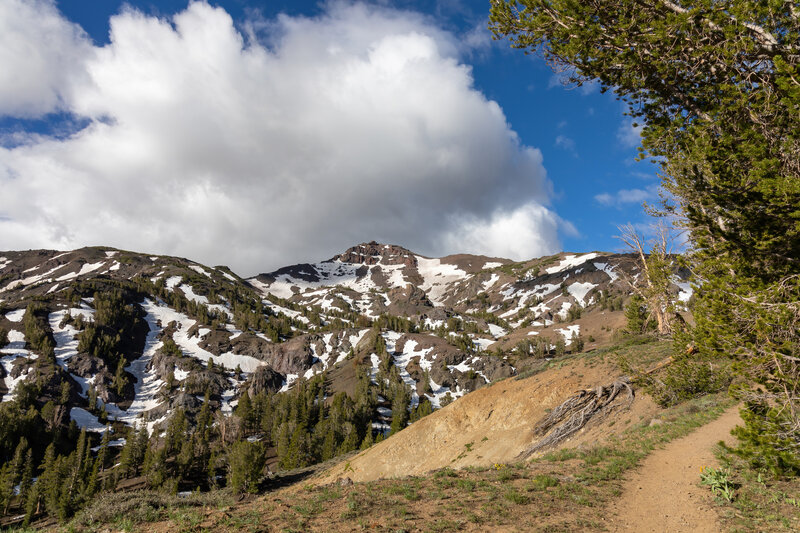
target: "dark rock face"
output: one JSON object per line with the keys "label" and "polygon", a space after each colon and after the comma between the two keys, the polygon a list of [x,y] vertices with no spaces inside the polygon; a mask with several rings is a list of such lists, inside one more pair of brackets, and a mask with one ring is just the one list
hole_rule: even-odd
{"label": "dark rock face", "polygon": [[268,353],[273,344],[262,338],[253,334],[245,332],[240,335],[231,341],[232,351],[237,354],[251,356],[262,360],[263,354]]}
{"label": "dark rock face", "polygon": [[261,366],[254,372],[245,386],[252,397],[263,392],[273,393],[278,391],[283,386],[284,380],[284,376],[275,371],[268,366]]}
{"label": "dark rock face", "polygon": [[203,337],[199,344],[201,348],[217,356],[232,350],[232,346],[230,339],[231,335],[229,331],[222,329],[214,329]]}
{"label": "dark rock face", "polygon": [[451,373],[448,368],[440,364],[434,364],[430,370],[430,378],[437,384],[444,387],[452,388],[456,383],[454,376]]}
{"label": "dark rock face", "polygon": [[410,267],[416,267],[417,261],[413,253],[403,247],[395,245],[385,245],[372,241],[372,242],[360,244],[349,249],[343,253],[334,257],[329,261],[338,261],[355,264],[376,265],[376,264],[393,265],[404,265]]}
{"label": "dark rock face", "polygon": [[225,376],[218,372],[203,369],[191,372],[183,382],[183,390],[190,394],[194,395],[203,396],[207,390],[213,399],[219,400],[224,391],[230,388],[230,384]]}
{"label": "dark rock face", "polygon": [[262,280],[260,275],[258,280],[270,283],[282,275],[287,275],[293,278],[309,282],[316,282],[320,280],[320,276],[316,269],[312,264],[304,263],[282,268],[268,275],[264,275]]}
{"label": "dark rock face", "polygon": [[98,373],[94,383],[95,389],[97,393],[97,397],[106,403],[119,403],[132,401],[135,394],[135,386],[136,380],[132,375],[128,374],[128,380],[120,396],[113,386],[114,379],[114,375],[104,369]]}
{"label": "dark rock face", "polygon": [[480,371],[492,382],[510,377],[516,375],[516,369],[507,362],[501,359],[494,357],[488,357],[475,360],[472,365],[475,369]]}
{"label": "dark rock face", "polygon": [[239,355],[247,355],[263,361],[279,373],[286,374],[302,374],[314,363],[314,357],[310,345],[312,341],[317,339],[315,335],[304,335],[279,344],[272,343],[256,335],[246,332],[231,340],[231,334],[224,330],[214,330],[205,336],[200,343],[200,347],[217,356],[227,352],[233,352]]}
{"label": "dark rock face", "polygon": [[457,371],[457,380],[459,385],[465,390],[471,392],[485,385],[486,385],[486,380],[480,375],[473,371],[467,372],[463,372]]}
{"label": "dark rock face", "polygon": [[32,360],[22,357],[18,357],[12,361],[12,368],[9,373],[10,377],[16,379],[22,374],[24,370],[30,366]]}
{"label": "dark rock face", "polygon": [[67,370],[71,373],[84,378],[88,378],[102,371],[108,372],[107,365],[102,359],[91,356],[85,353],[79,353],[67,361]]}
{"label": "dark rock face", "polygon": [[202,405],[202,401],[195,396],[181,391],[174,395],[170,400],[159,405],[146,413],[146,417],[150,420],[154,420],[168,414],[176,409],[180,408],[188,412],[193,412],[199,409]]}

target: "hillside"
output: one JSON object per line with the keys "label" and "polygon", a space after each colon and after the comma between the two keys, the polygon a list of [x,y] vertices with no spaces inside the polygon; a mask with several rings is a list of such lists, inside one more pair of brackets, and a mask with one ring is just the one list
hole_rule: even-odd
{"label": "hillside", "polygon": [[[103,477],[105,486],[166,486],[178,490],[210,489],[229,478],[229,444],[248,441],[273,472],[305,466],[372,444],[412,423],[408,431],[422,436],[417,451],[436,444],[425,439],[456,439],[459,447],[471,442],[474,419],[458,420],[459,407],[441,409],[462,396],[518,374],[545,369],[549,360],[606,345],[624,324],[623,310],[638,269],[633,256],[603,253],[563,254],[522,262],[468,255],[426,258],[401,247],[374,243],[360,244],[326,261],[292,266],[245,279],[223,266],[211,267],[181,258],[149,255],[98,247],[69,251],[0,252],[0,395],[0,418],[8,420],[0,453],[6,462],[29,451],[32,471],[45,474],[49,450],[74,463],[72,476],[88,476],[92,468],[112,471]],[[484,451],[488,460],[507,460],[528,436],[511,418],[535,418],[561,391],[580,384],[565,374],[537,385],[536,401],[524,403],[525,390],[490,400],[498,388],[486,389],[474,402],[499,402],[492,423],[507,447]],[[64,503],[49,502],[48,513],[70,516],[98,487],[90,484]],[[674,268],[672,292],[679,306],[687,302],[692,293],[681,269]],[[438,432],[426,432],[425,416],[432,412],[451,421]],[[394,456],[414,453],[414,444],[399,452],[387,443],[376,447]],[[421,464],[428,469],[441,467],[443,458],[431,453]],[[103,450],[102,454],[80,457],[75,446]],[[374,464],[364,470],[364,479],[383,474]],[[407,459],[385,468],[413,471]],[[21,513],[22,499],[11,498]]]}
{"label": "hillside", "polygon": [[[315,483],[324,484],[333,482],[340,478],[349,478],[355,481],[370,481],[379,479],[421,475],[444,468],[487,467],[519,461],[523,451],[541,437],[534,431],[535,423],[578,390],[612,382],[620,371],[613,362],[587,357],[567,361],[522,380],[509,379],[474,392],[413,424],[401,433],[378,444],[324,473]],[[571,447],[606,439],[610,434],[627,429],[628,424],[620,423],[615,430],[606,424],[612,420],[597,420],[579,434],[570,439],[566,445]],[[642,393],[629,404],[624,398],[618,403],[628,421],[653,418],[659,410],[650,397]]]}
{"label": "hillside", "polygon": [[[714,466],[713,443],[729,437],[729,429],[739,421],[737,408],[723,395],[704,396],[667,409],[657,407],[641,388],[632,403],[623,400],[610,415],[593,420],[585,429],[558,448],[551,448],[529,460],[519,460],[519,453],[537,438],[531,429],[546,412],[577,390],[603,383],[620,371],[615,362],[620,356],[645,367],[672,353],[670,341],[636,339],[605,349],[566,358],[530,376],[503,380],[466,396],[368,449],[316,468],[291,471],[265,479],[256,495],[237,500],[225,491],[179,499],[153,492],[131,497],[103,496],[69,525],[78,529],[110,525],[136,531],[239,530],[356,531],[366,529],[384,531],[661,531],[665,523],[671,531],[725,530],[708,489],[697,488],[698,466]],[[789,511],[786,519],[797,520],[800,516]],[[637,506],[648,505],[645,515]]]}
{"label": "hillside", "polygon": [[[25,309],[31,301],[42,302],[43,327],[55,342],[56,362],[68,376],[73,415],[82,427],[101,428],[82,412],[91,382],[111,417],[131,422],[140,415],[151,423],[163,418],[165,405],[154,398],[167,381],[192,382],[211,359],[218,369],[218,376],[203,376],[220,408],[229,411],[243,388],[285,390],[294,380],[332,369],[332,390],[347,390],[354,377],[341,363],[353,356],[369,365],[374,376],[380,363],[370,344],[376,341],[368,326],[382,315],[412,319],[415,332],[383,327],[380,335],[405,383],[411,387],[412,406],[425,396],[435,406],[495,380],[512,375],[528,362],[507,357],[488,357],[487,353],[525,349],[546,355],[561,337],[568,345],[574,334],[589,338],[588,346],[603,342],[622,322],[617,314],[628,291],[619,274],[636,275],[631,257],[609,254],[561,255],[522,263],[465,255],[430,260],[399,247],[371,243],[355,247],[325,262],[288,267],[245,280],[223,267],[212,268],[179,258],[152,256],[99,248],[62,253],[50,251],[4,252],[0,255],[0,326],[9,332],[9,344],[3,348],[1,393],[10,400],[17,384],[26,379],[37,354],[26,345],[22,329]],[[117,369],[79,352],[73,320],[92,321],[94,292],[118,287],[139,321],[128,342],[116,347],[125,358],[128,382],[134,384],[115,394],[110,386]],[[163,344],[169,337],[185,357],[163,354]],[[687,286],[680,282],[675,291],[680,299],[688,300]],[[62,380],[53,379],[46,394],[54,396]],[[172,397],[167,407],[192,401]],[[423,374],[427,374],[430,386],[424,391]],[[537,348],[545,337],[551,346]]]}

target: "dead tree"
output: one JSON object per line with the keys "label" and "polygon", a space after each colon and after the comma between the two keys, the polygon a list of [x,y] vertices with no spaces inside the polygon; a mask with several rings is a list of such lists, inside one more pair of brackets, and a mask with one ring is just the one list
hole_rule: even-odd
{"label": "dead tree", "polygon": [[[598,416],[605,415],[624,404],[627,408],[633,400],[635,394],[628,378],[622,377],[605,386],[599,386],[595,389],[581,390],[562,403],[536,424],[534,433],[542,438],[530,446],[519,455],[518,459],[524,459],[536,452],[562,442],[586,426],[589,421]],[[621,402],[617,401],[623,391],[627,396],[627,402]]]}
{"label": "dead tree", "polygon": [[649,315],[656,321],[658,333],[662,335],[668,335],[672,333],[675,316],[670,290],[673,258],[672,247],[674,237],[669,227],[663,224],[655,225],[656,235],[652,240],[649,253],[645,251],[647,243],[631,224],[619,227],[621,234],[618,238],[636,255],[641,277],[632,277],[622,272],[623,278],[635,293],[639,295],[645,302]]}

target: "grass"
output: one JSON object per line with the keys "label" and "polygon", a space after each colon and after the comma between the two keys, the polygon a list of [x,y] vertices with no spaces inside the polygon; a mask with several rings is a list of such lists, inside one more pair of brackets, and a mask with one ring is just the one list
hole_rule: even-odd
{"label": "grass", "polygon": [[[633,424],[626,432],[600,446],[578,450],[559,450],[527,463],[500,464],[462,469],[444,468],[425,476],[378,480],[346,486],[308,486],[266,494],[257,501],[227,509],[225,513],[214,513],[201,525],[211,531],[237,531],[257,528],[279,531],[317,531],[362,529],[392,531],[458,531],[467,527],[489,530],[502,527],[512,527],[524,530],[558,531],[571,530],[598,531],[607,527],[607,506],[619,494],[625,472],[635,467],[651,451],[715,418],[732,402],[724,396],[718,395],[694,400],[661,412],[663,423],[650,427],[645,421]],[[167,516],[177,530],[190,531],[198,526],[190,514]],[[780,500],[780,509],[800,509],[794,506],[788,488],[783,488],[783,495],[773,490],[772,495]],[[757,524],[763,523],[752,521],[742,525]]]}
{"label": "grass", "polygon": [[717,456],[725,473],[724,477],[733,487],[731,502],[724,498],[717,498],[720,514],[727,529],[734,532],[760,531],[765,532],[800,531],[800,490],[797,479],[792,480],[776,478],[770,474],[753,468],[746,462],[726,449],[718,447]]}
{"label": "grass", "polygon": [[[143,522],[169,519],[172,530],[247,531],[319,531],[363,529],[389,531],[458,531],[470,527],[488,531],[503,527],[542,531],[599,531],[607,528],[608,504],[620,494],[625,472],[637,466],[648,453],[714,419],[733,403],[726,395],[714,395],[688,401],[659,413],[660,424],[649,426],[649,419],[640,421],[619,419],[619,425],[628,429],[598,446],[581,449],[561,449],[528,462],[474,466],[463,469],[444,468],[425,476],[380,480],[344,486],[292,486],[230,508],[231,496],[218,496],[219,500],[181,500],[157,494],[128,503],[130,493],[94,506],[93,524],[114,524],[115,529],[141,531]],[[766,531],[799,530],[800,500],[796,488],[784,482],[756,479],[732,456],[725,465],[736,487],[735,497],[722,508],[731,527],[738,531],[762,530]],[[668,343],[639,339],[631,339],[613,349],[595,351],[594,356],[612,360],[622,356],[644,367],[668,355]],[[223,505],[225,512],[213,511],[199,523],[200,508],[218,508]],[[474,443],[470,443],[458,452],[469,453]]]}
{"label": "grass", "polygon": [[103,493],[95,498],[88,506],[81,511],[64,527],[68,530],[89,531],[101,529],[104,524],[113,524],[115,529],[125,531],[138,531],[141,524],[164,520],[168,520],[176,525],[178,531],[195,531],[202,519],[199,509],[217,509],[230,506],[235,500],[226,490],[200,494],[192,494],[187,499],[155,491],[138,491],[140,492]]}

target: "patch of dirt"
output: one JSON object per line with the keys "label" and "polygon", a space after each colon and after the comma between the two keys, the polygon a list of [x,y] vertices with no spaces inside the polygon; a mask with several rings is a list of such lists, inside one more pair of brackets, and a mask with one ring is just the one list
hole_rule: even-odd
{"label": "patch of dirt", "polygon": [[[422,474],[445,467],[460,468],[468,466],[484,466],[515,461],[521,452],[537,439],[533,430],[536,423],[549,411],[578,390],[608,383],[618,377],[619,370],[612,364],[595,364],[591,366],[582,358],[522,380],[507,379],[469,394],[413,424],[401,432],[320,474],[313,482],[320,484],[330,483],[339,478],[349,477],[355,482]],[[636,421],[655,414],[658,409],[649,397],[638,395],[628,410],[618,410],[616,416],[595,421],[570,439],[564,446],[577,447],[585,443],[594,445],[608,435],[623,431],[628,425],[617,420]]]}
{"label": "patch of dirt", "polygon": [[650,454],[639,468],[626,481],[621,498],[610,508],[615,517],[611,525],[612,531],[663,532],[688,531],[703,533],[713,533],[723,530],[712,505],[712,495],[708,489],[699,485],[700,468],[718,465],[713,453],[713,446],[721,440],[733,445],[734,438],[730,434],[731,429],[741,422],[738,405],[726,411],[720,418],[669,444],[663,449]]}

